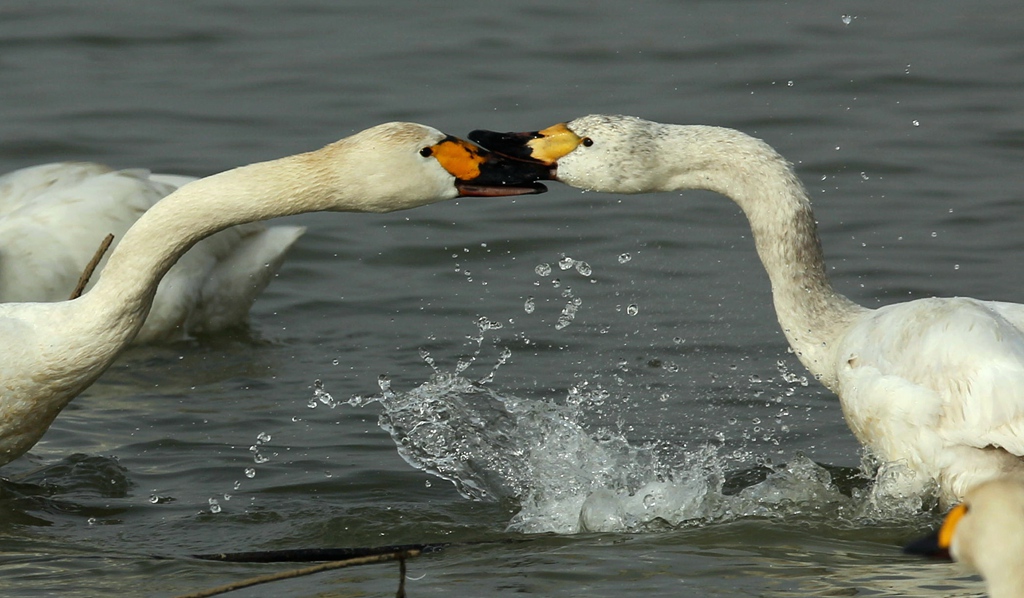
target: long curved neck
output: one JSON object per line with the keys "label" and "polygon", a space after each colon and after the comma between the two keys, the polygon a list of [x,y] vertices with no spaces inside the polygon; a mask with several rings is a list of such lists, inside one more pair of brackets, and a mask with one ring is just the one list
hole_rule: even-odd
{"label": "long curved neck", "polygon": [[132,226],[113,251],[94,288],[79,299],[90,306],[82,312],[95,314],[97,325],[111,327],[105,331],[107,338],[116,344],[120,337],[128,343],[142,325],[150,309],[158,283],[178,258],[201,239],[236,224],[316,210],[345,210],[360,211],[359,194],[355,194],[350,206],[339,204],[338,193],[344,195],[344,178],[331,164],[337,149],[336,144],[317,151],[237,168],[189,183],[157,203]]}
{"label": "long curved neck", "polygon": [[672,126],[655,138],[667,145],[657,154],[672,157],[672,171],[661,174],[676,190],[695,188],[710,190],[731,198],[741,209],[749,221],[758,254],[770,279],[777,317],[787,339],[801,361],[826,387],[835,388],[835,374],[829,347],[848,327],[853,318],[866,310],[834,290],[826,273],[824,258],[808,196],[789,163],[764,142],[731,129],[701,126]]}

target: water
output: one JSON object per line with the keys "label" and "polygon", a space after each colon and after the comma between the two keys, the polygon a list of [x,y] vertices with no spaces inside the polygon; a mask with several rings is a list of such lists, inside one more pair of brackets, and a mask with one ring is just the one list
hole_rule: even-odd
{"label": "water", "polygon": [[[805,377],[774,322],[767,282],[738,209],[711,193],[626,197],[586,194],[554,184],[542,197],[451,202],[391,215],[312,215],[292,219],[310,228],[254,310],[249,331],[130,352],[63,413],[33,453],[5,467],[0,493],[0,570],[7,596],[179,595],[287,566],[229,565],[186,558],[201,552],[449,541],[496,541],[453,548],[409,562],[409,595],[768,595],[772,596],[980,594],[981,585],[951,567],[903,558],[898,546],[938,520],[934,510],[884,494],[885,486],[859,474],[862,456],[832,396]],[[726,125],[763,137],[796,164],[812,195],[835,285],[869,307],[929,295],[963,295],[1020,301],[1020,165],[1024,150],[1024,55],[1018,44],[1024,14],[1011,2],[900,4],[712,2],[425,3],[327,2],[31,3],[14,0],[0,8],[0,165],[6,170],[46,161],[78,159],[196,175],[315,148],[380,121],[413,119],[462,136],[472,129],[527,130],[594,112],[626,113],[668,122]],[[397,567],[379,564],[240,591],[239,596],[388,595],[396,590]],[[402,431],[422,420],[436,422],[435,454],[401,443]]]}

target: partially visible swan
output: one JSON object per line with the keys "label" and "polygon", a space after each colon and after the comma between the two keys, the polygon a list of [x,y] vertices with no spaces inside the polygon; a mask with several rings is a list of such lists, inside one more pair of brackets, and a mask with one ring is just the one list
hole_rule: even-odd
{"label": "partially visible swan", "polygon": [[883,461],[903,461],[915,475],[905,482],[904,491],[919,492],[936,480],[943,505],[957,502],[974,484],[1011,472],[1024,471],[1024,305],[960,298],[930,298],[870,309],[857,305],[833,289],[829,280],[808,196],[789,163],[764,142],[728,128],[663,124],[625,116],[591,115],[533,133],[472,132],[469,138],[497,152],[554,167],[554,178],[573,186],[595,191],[633,193],[703,189],[721,193],[736,202],[748,218],[758,254],[770,278],[776,314],[790,346],[816,379],[839,396],[846,421],[858,439]]}
{"label": "partially visible swan", "polygon": [[964,564],[973,571],[980,573],[985,580],[990,598],[1024,598],[1024,481],[1018,478],[1002,478],[983,483],[968,491],[965,500],[948,514],[941,528],[934,533],[907,546],[904,551],[911,554],[950,558]]}
{"label": "partially visible swan", "polygon": [[18,457],[36,443],[65,405],[94,381],[106,369],[140,329],[152,303],[158,283],[175,261],[198,241],[228,227],[252,221],[312,211],[386,212],[407,209],[461,196],[495,196],[540,193],[545,188],[535,182],[547,168],[506,160],[428,127],[409,123],[390,123],[374,127],[312,152],[245,166],[188,183],[155,204],[138,219],[111,254],[93,289],[74,300],[49,303],[0,303],[0,345],[5,353],[0,363],[0,466]]}
{"label": "partially visible swan", "polygon": [[[112,170],[104,165],[80,162],[47,164],[20,169],[0,177],[0,302],[50,302],[68,299],[86,266],[106,234],[114,234],[115,244],[135,221],[157,201],[195,178],[176,175],[151,174],[144,170]],[[281,266],[287,251],[305,230],[297,226],[265,226],[259,222],[231,227],[198,242],[175,263],[159,284],[150,314],[133,342],[142,343],[179,339],[190,335],[214,332],[244,323],[250,307]]]}

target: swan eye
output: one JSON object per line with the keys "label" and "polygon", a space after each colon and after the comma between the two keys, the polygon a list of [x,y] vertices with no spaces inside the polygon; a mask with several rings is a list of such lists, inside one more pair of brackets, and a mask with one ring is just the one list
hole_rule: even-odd
{"label": "swan eye", "polygon": [[591,147],[594,143],[592,139],[588,137],[584,137],[581,141],[581,144],[586,147]]}
{"label": "swan eye", "polygon": [[420,155],[424,157],[430,157],[433,153],[433,148],[431,147],[423,147],[419,152]]}

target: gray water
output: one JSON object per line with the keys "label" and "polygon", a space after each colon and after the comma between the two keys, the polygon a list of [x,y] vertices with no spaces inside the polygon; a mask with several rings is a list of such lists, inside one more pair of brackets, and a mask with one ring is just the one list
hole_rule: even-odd
{"label": "gray water", "polygon": [[[899,545],[938,522],[928,503],[880,503],[834,397],[804,376],[775,323],[767,281],[738,208],[717,195],[696,193],[624,197],[582,193],[556,184],[545,196],[457,201],[389,215],[328,214],[292,218],[310,228],[252,313],[251,329],[167,346],[134,348],[66,409],[31,454],[5,467],[0,492],[0,582],[4,596],[178,595],[290,567],[208,563],[187,556],[207,552],[431,542],[472,542],[409,561],[409,596],[833,595],[920,596],[979,594],[983,586],[953,567],[900,556]],[[835,285],[868,307],[937,294],[1020,301],[1021,160],[1024,155],[1024,12],[1016,2],[502,2],[51,2],[6,1],[0,9],[0,166],[4,171],[47,161],[81,159],[197,176],[315,148],[382,121],[412,119],[463,137],[470,129],[531,130],[592,112],[625,113],[666,122],[724,125],[762,137],[793,162],[812,195]],[[396,591],[397,566],[377,564],[239,591],[236,596],[384,596]],[[430,438],[402,435],[417,422],[430,422]],[[581,504],[597,515],[580,528]]]}

